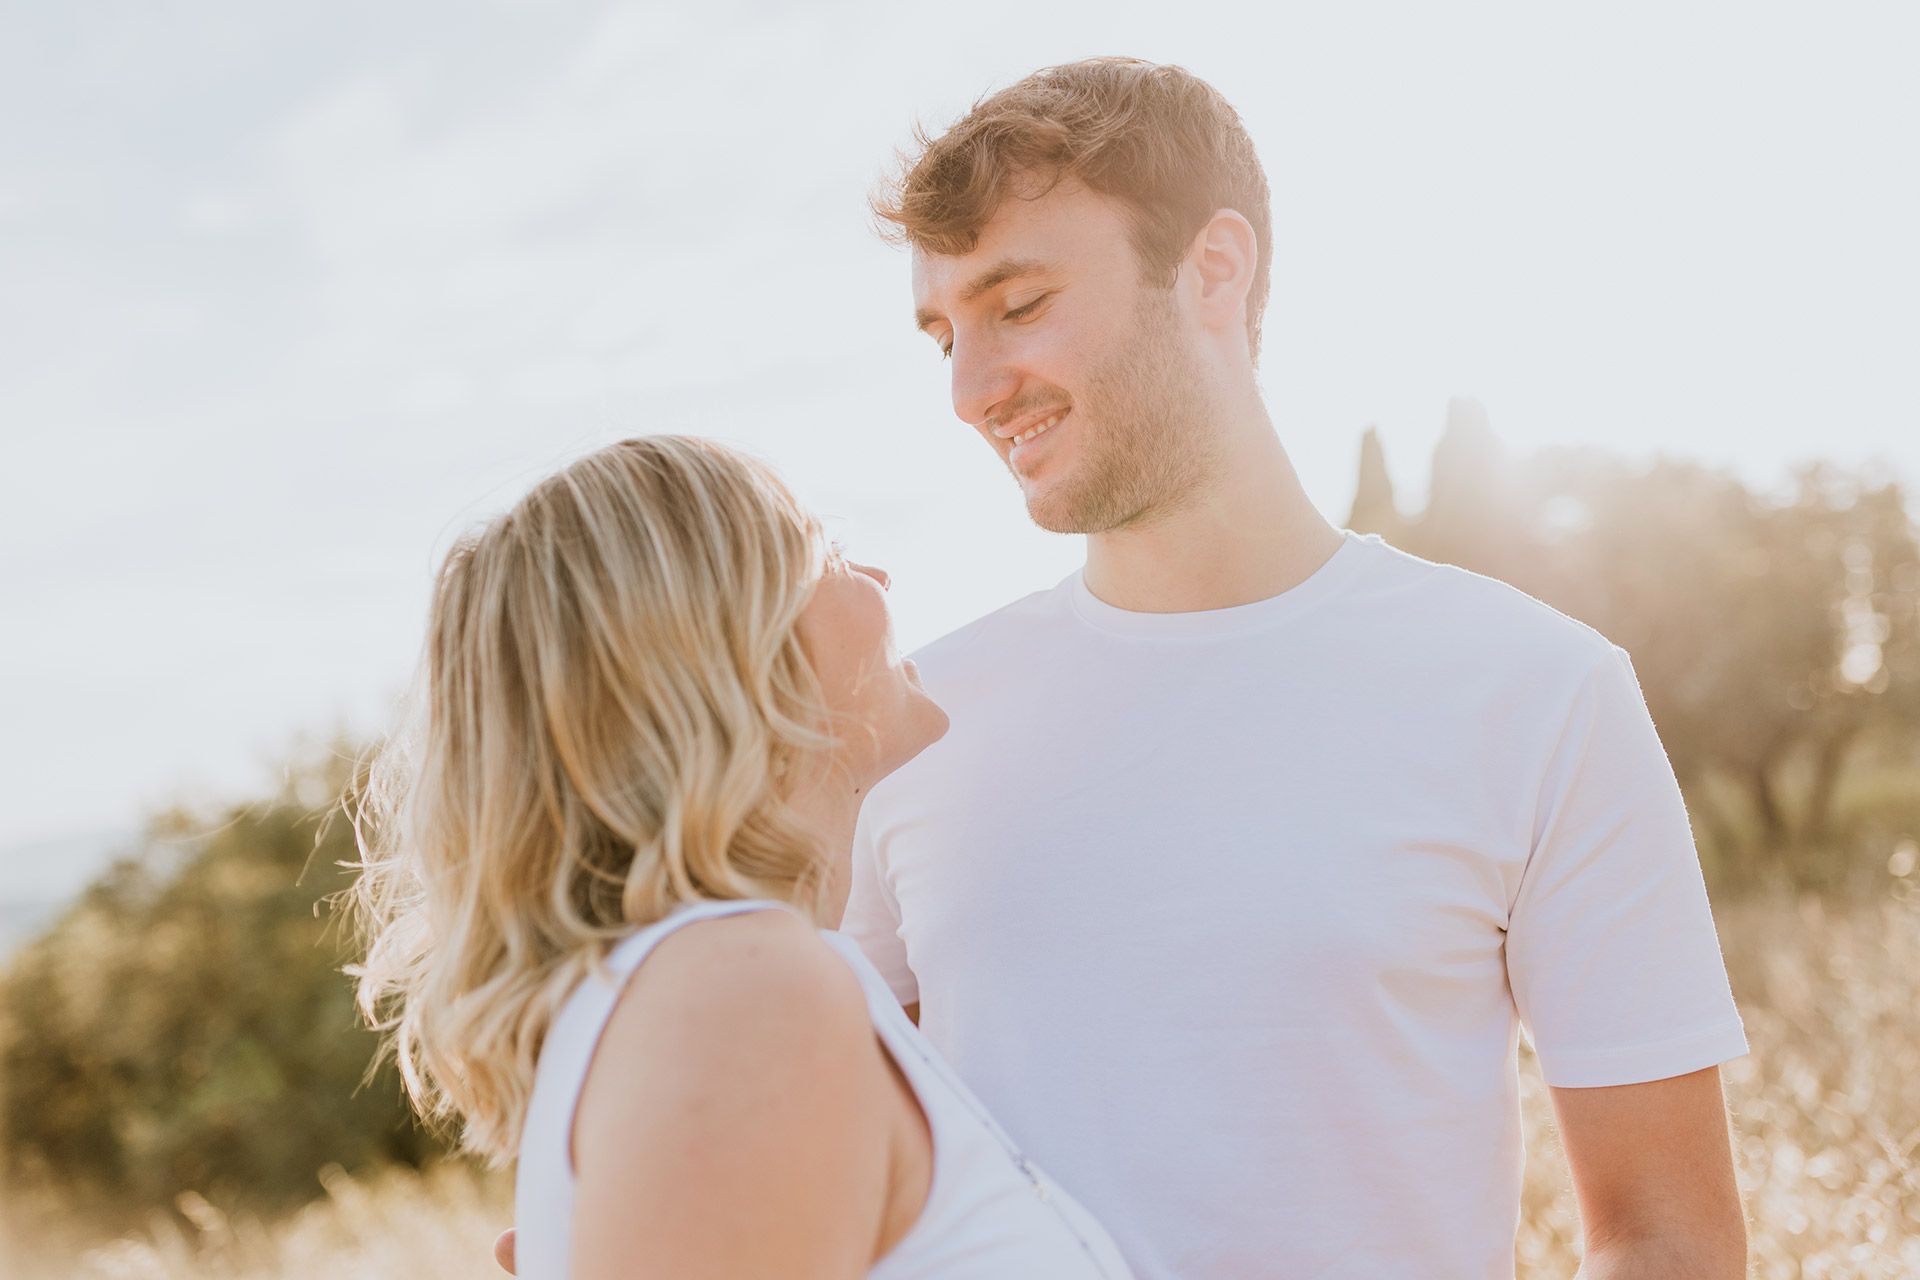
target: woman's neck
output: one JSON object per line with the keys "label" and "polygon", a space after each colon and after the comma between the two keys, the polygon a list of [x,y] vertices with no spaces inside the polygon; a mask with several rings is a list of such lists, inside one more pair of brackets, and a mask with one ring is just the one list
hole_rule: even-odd
{"label": "woman's neck", "polygon": [[856,822],[868,785],[852,779],[844,768],[830,767],[820,771],[815,781],[798,790],[788,806],[804,831],[811,837],[828,867],[825,888],[816,911],[820,925],[836,928],[844,910],[849,888],[848,865]]}

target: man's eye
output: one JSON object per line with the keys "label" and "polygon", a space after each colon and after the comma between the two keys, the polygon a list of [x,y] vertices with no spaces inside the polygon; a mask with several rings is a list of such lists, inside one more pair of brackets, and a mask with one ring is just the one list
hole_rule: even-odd
{"label": "man's eye", "polygon": [[952,343],[942,343],[940,346],[940,353],[943,360],[950,360],[952,355]]}
{"label": "man's eye", "polygon": [[1005,313],[1003,319],[1010,321],[1017,321],[1027,318],[1043,303],[1051,297],[1051,293],[1043,294],[1026,304]]}

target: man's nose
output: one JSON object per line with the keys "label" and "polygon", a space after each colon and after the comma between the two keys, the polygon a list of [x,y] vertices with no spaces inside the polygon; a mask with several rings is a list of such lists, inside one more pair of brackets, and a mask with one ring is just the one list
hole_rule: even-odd
{"label": "man's nose", "polygon": [[978,425],[1013,395],[1019,384],[1018,376],[1002,350],[988,338],[971,338],[955,343],[952,354],[952,403],[957,416],[969,425]]}

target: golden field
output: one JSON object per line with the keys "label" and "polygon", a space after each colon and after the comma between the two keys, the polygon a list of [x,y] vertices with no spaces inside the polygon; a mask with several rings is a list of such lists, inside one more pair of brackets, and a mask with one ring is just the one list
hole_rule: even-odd
{"label": "golden field", "polygon": [[[1920,909],[1910,875],[1882,902],[1847,907],[1778,898],[1737,902],[1719,912],[1722,942],[1754,1052],[1725,1071],[1751,1227],[1752,1275],[1765,1279],[1909,1280],[1920,1275]],[[451,1165],[426,1175],[397,1172],[365,1179],[325,1173],[326,1197],[280,1221],[232,1220],[190,1195],[180,1205],[190,1227],[167,1223],[145,1234],[94,1246],[70,1262],[29,1266],[16,1257],[0,1274],[28,1280],[352,1280],[364,1277],[447,1280],[493,1276],[490,1241],[509,1216],[506,1182]],[[1577,1218],[1554,1137],[1544,1088],[1523,1054],[1523,1092],[1530,1158],[1517,1249],[1521,1277],[1571,1277],[1577,1266]]]}

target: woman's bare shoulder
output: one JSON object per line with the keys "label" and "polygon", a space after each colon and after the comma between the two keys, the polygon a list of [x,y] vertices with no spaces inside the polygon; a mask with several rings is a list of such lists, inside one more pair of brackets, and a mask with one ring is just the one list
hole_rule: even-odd
{"label": "woman's bare shoulder", "polygon": [[662,941],[633,976],[607,1024],[596,1060],[619,1059],[621,1075],[631,1082],[637,1073],[676,1092],[741,1086],[769,1060],[783,1063],[783,1078],[794,1087],[814,1087],[823,1076],[871,1064],[876,1049],[865,994],[851,968],[808,922],[788,910],[768,909],[733,914],[684,926]]}
{"label": "woman's bare shoulder", "polygon": [[812,925],[791,910],[765,909],[732,914],[683,927],[659,944],[631,985],[638,1002],[658,1016],[682,1017],[698,1012],[701,1025],[718,1016],[737,1016],[753,1021],[824,1020],[830,1028],[851,1023],[864,1034],[869,1026],[864,992],[851,968]]}
{"label": "woman's bare shoulder", "polygon": [[[868,1265],[889,1197],[888,1081],[859,980],[841,956],[808,924],[789,912],[768,909],[687,925],[662,942],[639,968],[608,1022],[575,1117],[576,1243],[581,1255],[606,1261],[610,1275],[643,1244],[666,1274],[678,1274],[676,1260],[710,1266],[724,1253],[729,1274],[852,1274]],[[748,1240],[732,1229],[740,1203],[758,1205],[760,1231]]]}

